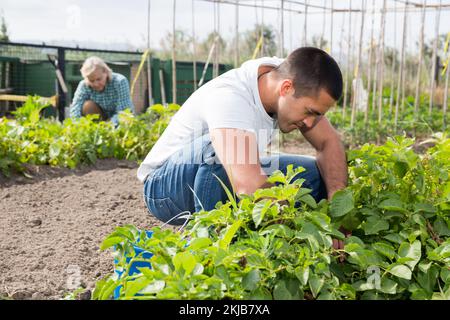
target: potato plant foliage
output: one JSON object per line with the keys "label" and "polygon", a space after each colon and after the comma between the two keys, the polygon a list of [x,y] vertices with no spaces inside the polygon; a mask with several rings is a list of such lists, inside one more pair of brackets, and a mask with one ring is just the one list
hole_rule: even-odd
{"label": "potato plant foliage", "polygon": [[[103,241],[101,249],[114,248],[118,274],[114,273],[97,282],[93,295],[93,299],[112,299],[116,290],[119,299],[407,299],[450,299],[450,139],[442,134],[434,137],[435,146],[422,155],[416,154],[411,147],[414,141],[404,137],[391,138],[382,146],[367,144],[358,149],[348,152],[349,172],[349,186],[335,194],[332,200],[316,203],[310,194],[311,190],[302,187],[303,180],[293,179],[303,168],[289,169],[286,175],[278,171],[269,178],[276,186],[241,197],[238,202],[229,191],[229,202],[217,204],[214,210],[195,213],[183,231],[176,232],[155,227],[151,236],[131,225],[119,227]],[[343,239],[346,247],[342,250],[334,250],[331,239]],[[152,266],[139,268],[137,273],[130,273],[132,264],[141,262]],[[152,253],[151,259],[135,252],[136,246]],[[353,232],[348,238],[338,230],[342,226]]]}
{"label": "potato plant foliage", "polygon": [[135,161],[143,158],[159,137],[166,127],[172,115],[178,110],[179,106],[172,103],[166,108],[161,105],[155,105],[147,109],[144,114],[137,116],[128,111],[122,112],[119,116],[120,124],[116,129],[111,122],[97,121],[98,116],[93,115],[76,119],[67,119],[62,123],[52,118],[41,118],[41,112],[45,107],[37,97],[28,97],[28,101],[14,112],[15,119],[0,118],[0,173],[8,177],[12,170],[21,171],[25,170],[24,164],[45,164],[73,168],[82,163],[93,163],[100,158],[114,158],[131,160]]}

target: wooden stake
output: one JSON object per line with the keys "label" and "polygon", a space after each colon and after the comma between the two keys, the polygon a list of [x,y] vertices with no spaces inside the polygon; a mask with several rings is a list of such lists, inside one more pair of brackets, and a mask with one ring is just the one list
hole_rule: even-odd
{"label": "wooden stake", "polygon": [[[406,0],[406,3],[404,7],[403,24],[403,34],[402,45],[399,69],[398,76],[397,95],[395,109],[395,123],[394,127],[395,129],[395,133],[397,130],[398,122],[398,118],[400,99],[400,93],[403,92],[403,87],[402,82],[403,84],[404,63],[406,38],[407,7],[409,3]],[[403,93],[402,96],[401,104],[403,104]]]}
{"label": "wooden stake", "polygon": [[235,50],[234,63],[234,67],[237,68],[239,64],[239,9],[238,0],[236,0],[235,3],[236,3],[235,12]]}
{"label": "wooden stake", "polygon": [[193,47],[193,69],[194,87],[194,91],[197,90],[197,66],[196,47],[196,41],[195,36],[196,38],[195,31],[195,2],[196,1],[192,0],[192,35],[193,43],[192,41]]}
{"label": "wooden stake", "polygon": [[383,97],[384,75],[384,37],[385,31],[386,9],[386,0],[384,0],[383,5],[381,22],[380,45],[380,55],[379,74],[380,72],[378,91],[379,89],[378,98],[378,121],[381,125],[383,110],[382,111],[383,104]]}
{"label": "wooden stake", "polygon": [[332,55],[333,43],[333,25],[334,7],[334,0],[331,0],[331,7],[330,24],[330,55]]}
{"label": "wooden stake", "polygon": [[350,65],[351,45],[351,34],[352,36],[351,27],[351,16],[352,0],[350,0],[349,24],[348,37],[348,41],[347,46],[348,44],[347,56],[346,77],[344,87],[344,95],[343,108],[342,113],[343,111],[343,118],[345,122],[346,111],[347,97],[348,88],[349,84],[349,70],[351,70]]}
{"label": "wooden stake", "polygon": [[176,28],[175,24],[176,20],[176,0],[173,0],[173,19],[172,32],[173,36],[172,43],[172,91],[173,103],[177,104],[177,84],[176,63]]}
{"label": "wooden stake", "polygon": [[435,81],[435,77],[437,65],[436,66],[437,48],[439,40],[439,32],[440,14],[441,10],[442,0],[440,0],[439,5],[436,12],[435,33],[435,39],[433,47],[432,62],[432,66],[430,80],[430,89],[429,110],[429,114],[431,117],[433,107],[434,89]]}
{"label": "wooden stake", "polygon": [[426,12],[425,5],[426,7],[426,0],[423,0],[422,15],[421,24],[421,28],[419,42],[419,49],[418,66],[416,82],[415,98],[414,105],[414,119],[417,120],[419,110],[420,94],[420,86],[421,70],[423,57],[424,35],[424,27]]}
{"label": "wooden stake", "polygon": [[368,73],[367,90],[367,91],[369,95],[368,99],[367,106],[365,113],[365,123],[369,122],[368,121],[369,112],[370,108],[370,96],[372,81],[372,75],[373,47],[374,45],[373,40],[374,26],[375,6],[375,0],[372,0],[372,9],[371,30],[370,42],[369,53]]}
{"label": "wooden stake", "polygon": [[394,42],[392,55],[393,55],[392,61],[391,76],[391,87],[390,91],[389,110],[389,117],[393,116],[392,115],[393,103],[395,87],[395,79],[396,59],[396,52],[395,48],[397,43],[397,35],[396,37],[397,29],[397,13],[396,8],[395,6],[394,15]]}
{"label": "wooden stake", "polygon": [[356,114],[356,110],[357,100],[362,94],[359,89],[358,83],[361,76],[360,66],[361,62],[362,50],[363,39],[364,29],[364,25],[366,5],[366,0],[363,0],[362,6],[361,17],[360,36],[359,41],[357,61],[356,65],[355,74],[356,84],[353,91],[352,111],[351,114],[351,128],[353,128]]}
{"label": "wooden stake", "polygon": [[308,2],[309,1],[305,0],[304,5],[305,10],[304,17],[305,15],[304,22],[304,35],[303,46],[307,46],[307,22],[308,6]]}
{"label": "wooden stake", "polygon": [[446,71],[445,84],[444,98],[443,107],[443,131],[447,130],[446,129],[446,120],[448,105],[448,99],[449,81],[450,65],[447,65]]}

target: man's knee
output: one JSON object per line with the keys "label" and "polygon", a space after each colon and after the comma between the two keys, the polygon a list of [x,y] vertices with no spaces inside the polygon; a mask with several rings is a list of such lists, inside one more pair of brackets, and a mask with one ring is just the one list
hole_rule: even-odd
{"label": "man's knee", "polygon": [[91,100],[86,100],[88,101],[85,101],[82,107],[82,115],[85,116],[89,114],[97,114],[99,115],[101,120],[105,120],[105,117],[103,111],[98,104]]}

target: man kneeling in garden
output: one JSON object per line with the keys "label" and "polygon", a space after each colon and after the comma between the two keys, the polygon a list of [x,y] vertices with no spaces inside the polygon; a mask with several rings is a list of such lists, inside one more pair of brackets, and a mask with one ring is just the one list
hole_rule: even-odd
{"label": "man kneeling in garden", "polygon": [[[186,217],[182,213],[213,209],[218,201],[226,202],[227,196],[218,178],[236,194],[251,194],[258,189],[272,187],[266,180],[268,176],[277,169],[285,173],[289,164],[307,169],[297,176],[306,180],[302,186],[312,189],[312,196],[318,201],[324,198],[330,199],[336,191],[345,187],[347,183],[347,168],[345,152],[338,134],[324,115],[342,95],[342,75],[337,63],[325,52],[317,48],[305,47],[294,50],[286,59],[266,57],[245,62],[240,68],[234,69],[212,80],[194,92],[173,117],[166,129],[138,169],[137,176],[144,184],[144,198],[149,211],[159,220],[176,225],[184,224]],[[298,129],[317,152],[317,157],[282,154],[263,155],[278,129],[285,133]]]}

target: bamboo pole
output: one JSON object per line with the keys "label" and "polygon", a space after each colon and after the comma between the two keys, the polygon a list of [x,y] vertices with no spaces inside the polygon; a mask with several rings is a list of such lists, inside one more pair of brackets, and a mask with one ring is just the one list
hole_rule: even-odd
{"label": "bamboo pole", "polygon": [[384,44],[385,32],[386,10],[386,0],[384,0],[383,5],[381,22],[380,45],[380,61],[379,70],[380,74],[379,79],[379,84],[378,91],[379,89],[378,98],[378,122],[381,124],[383,114],[382,110],[383,104],[383,98],[384,76]]}
{"label": "bamboo pole", "polygon": [[396,59],[396,52],[395,48],[397,43],[397,35],[396,37],[397,31],[397,13],[398,12],[394,11],[394,42],[392,55],[391,82],[390,94],[389,107],[389,117],[393,116],[392,115],[393,104],[395,85],[395,79]]}
{"label": "bamboo pole", "polygon": [[350,65],[351,45],[351,16],[352,0],[350,0],[349,22],[348,37],[347,43],[348,47],[347,54],[347,61],[346,72],[344,88],[344,95],[343,108],[342,113],[344,121],[345,123],[346,109],[347,99],[347,95],[349,83],[349,75]]}
{"label": "bamboo pole", "polygon": [[235,53],[234,60],[234,67],[237,68],[239,64],[239,7],[238,0],[236,0],[235,3],[236,3],[235,8],[235,50],[234,55]]}
{"label": "bamboo pole", "polygon": [[177,104],[177,83],[176,64],[176,29],[175,31],[176,25],[175,27],[176,18],[175,13],[176,15],[176,0],[173,0],[173,15],[172,36],[173,34],[172,41],[172,89],[173,103]]}
{"label": "bamboo pole", "polygon": [[281,20],[280,23],[280,57],[284,57],[284,0],[281,0],[281,4],[280,19]]}
{"label": "bamboo pole", "polygon": [[304,5],[305,12],[304,13],[304,33],[303,46],[307,46],[307,24],[308,6],[308,2],[309,1],[305,0]]}
{"label": "bamboo pole", "polygon": [[[293,51],[292,32],[292,13],[290,10],[289,15],[289,52],[291,52]],[[291,4],[289,4],[289,8],[291,9],[292,8]]]}
{"label": "bamboo pole", "polygon": [[436,71],[437,67],[436,63],[437,53],[437,48],[439,40],[439,33],[440,15],[442,0],[440,0],[439,5],[436,12],[435,33],[435,39],[433,47],[432,62],[431,74],[430,81],[430,89],[429,110],[429,114],[431,117],[433,106],[434,91],[435,79]]}
{"label": "bamboo pole", "polygon": [[[232,0],[196,0],[198,1],[202,1],[206,2],[215,3],[219,2],[223,4],[228,4],[233,5],[236,3]],[[362,11],[359,9],[351,9],[353,10],[345,9],[334,9],[334,12],[339,13],[350,12],[356,13]],[[329,8],[312,4],[308,4],[309,7],[329,11]],[[268,10],[279,11],[279,7],[274,6],[270,6],[264,5],[263,8]],[[256,6],[252,4],[245,3],[247,1],[242,0],[244,3],[239,3],[239,6],[245,7],[249,7],[253,8]],[[394,7],[388,7],[386,12],[402,11],[403,13],[403,9],[398,9]],[[287,0],[283,0],[287,3],[293,3],[299,5],[305,4],[303,3],[305,2]],[[420,8],[413,7],[406,10],[409,12],[421,12]],[[450,9],[450,4],[442,4],[440,7],[447,10]],[[309,13],[313,15],[319,14],[323,14],[323,11],[315,11]],[[293,8],[292,12],[299,14],[303,14],[304,12],[294,9]],[[439,5],[427,5],[427,8],[432,8],[436,9]],[[290,11],[289,9],[285,9],[285,11]],[[422,7],[419,4],[418,7]]]}
{"label": "bamboo pole", "polygon": [[405,41],[403,51],[403,61],[402,65],[403,71],[402,80],[401,95],[401,99],[402,103],[400,105],[400,113],[403,113],[405,106],[405,100],[406,84],[405,86],[407,76],[406,59],[406,54],[408,46],[408,42],[406,40],[408,37],[408,29],[409,21],[408,10],[406,13],[405,37]]}
{"label": "bamboo pole", "polygon": [[[326,22],[326,15],[327,11],[325,10],[324,9],[323,16],[322,27],[322,31],[320,39],[320,44],[319,42],[320,47],[322,50],[326,50],[326,49],[323,45],[324,38],[325,34]],[[324,0],[324,6],[326,6],[326,0]]]}
{"label": "bamboo pole", "polygon": [[213,43],[211,47],[205,64],[203,70],[202,75],[199,81],[198,86],[199,87],[201,87],[203,84],[206,74],[206,73],[214,52],[215,50],[216,44],[219,40],[219,38],[220,37],[216,36],[213,41]]}
{"label": "bamboo pole", "polygon": [[261,36],[263,39],[262,43],[261,44],[261,56],[265,56],[264,49],[265,51],[264,40],[264,15],[263,0],[261,0],[261,5],[262,3],[261,10]]}
{"label": "bamboo pole", "polygon": [[367,102],[367,106],[365,112],[365,123],[369,122],[368,121],[368,117],[370,108],[370,96],[372,81],[372,76],[373,46],[374,45],[373,40],[374,26],[375,6],[375,0],[372,0],[372,9],[371,30],[370,40],[369,55],[368,74],[367,91],[369,94],[369,98]]}
{"label": "bamboo pole", "polygon": [[160,68],[159,73],[160,87],[162,103],[165,106],[167,104],[165,88],[164,79],[163,70],[161,69]]}
{"label": "bamboo pole", "polygon": [[[404,7],[403,24],[403,34],[402,45],[400,62],[398,76],[397,95],[395,109],[395,122],[394,129],[395,127],[395,132],[397,131],[398,121],[399,106],[400,100],[400,94],[402,90],[403,92],[402,84],[404,68],[404,55],[406,39],[406,28],[407,16],[407,12],[408,0]],[[402,98],[401,104],[403,104],[403,100]]]}
{"label": "bamboo pole", "polygon": [[425,5],[426,7],[426,0],[423,0],[422,14],[421,19],[421,28],[419,42],[419,49],[418,66],[416,82],[415,98],[414,105],[414,119],[417,120],[419,110],[420,94],[420,84],[421,72],[423,57],[424,35],[424,28],[426,12]]}
{"label": "bamboo pole", "polygon": [[447,130],[446,129],[446,120],[448,104],[448,99],[449,81],[450,65],[447,65],[446,69],[445,84],[444,98],[443,105],[443,131]]}
{"label": "bamboo pole", "polygon": [[355,86],[353,92],[353,97],[351,113],[351,128],[353,128],[356,114],[356,110],[357,102],[358,99],[362,93],[359,89],[358,82],[361,76],[360,65],[361,63],[362,49],[364,30],[365,11],[366,7],[366,0],[363,0],[362,5],[361,18],[360,33],[358,49],[357,61],[355,71],[355,75],[356,81]]}
{"label": "bamboo pole", "polygon": [[194,91],[197,90],[197,66],[196,47],[196,41],[195,36],[196,38],[195,29],[195,2],[196,1],[192,0],[192,33],[193,57],[193,69],[194,87]]}
{"label": "bamboo pole", "polygon": [[152,80],[151,63],[150,42],[150,13],[151,11],[150,0],[148,0],[148,24],[147,28],[148,32],[147,41],[147,49],[149,50],[149,54],[147,57],[147,76],[148,96],[148,102],[150,106],[153,105],[153,101]]}
{"label": "bamboo pole", "polygon": [[333,27],[334,7],[334,0],[331,0],[331,6],[330,23],[330,55],[332,55],[333,43]]}
{"label": "bamboo pole", "polygon": [[217,43],[217,48],[215,52],[214,59],[214,70],[213,68],[214,74],[214,78],[219,76],[219,67],[221,50],[220,33],[220,2],[217,2],[216,5],[217,5],[216,14],[217,14],[217,18],[216,23],[217,21],[216,29],[216,33],[219,38],[219,40]]}
{"label": "bamboo pole", "polygon": [[[215,39],[218,35],[217,30],[217,1],[214,1],[213,4],[213,29],[214,37]],[[211,53],[213,54],[212,59],[212,78],[215,78],[217,55],[217,51],[216,46],[218,46],[215,42],[214,44],[214,51]]]}

